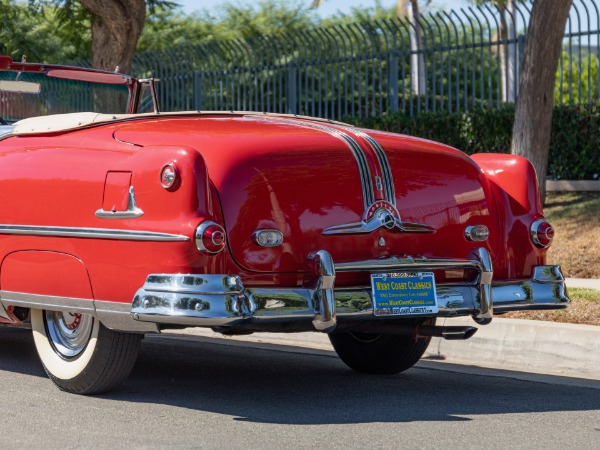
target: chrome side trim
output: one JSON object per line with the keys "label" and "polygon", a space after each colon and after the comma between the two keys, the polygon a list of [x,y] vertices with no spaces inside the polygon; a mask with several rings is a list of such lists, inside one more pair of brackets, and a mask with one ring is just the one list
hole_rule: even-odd
{"label": "chrome side trim", "polygon": [[133,320],[130,313],[131,305],[127,303],[114,302],[75,298],[41,295],[7,291],[0,291],[0,311],[3,311],[6,306],[17,306],[27,308],[88,314],[98,318],[107,328],[117,331],[142,333],[151,332],[155,333],[159,331],[156,324],[146,323],[140,322]]}
{"label": "chrome side trim", "polygon": [[135,197],[134,190],[133,186],[130,186],[128,194],[128,203],[127,210],[123,211],[108,211],[103,209],[99,209],[95,212],[95,216],[102,219],[124,219],[137,218],[143,216],[144,212],[136,206],[136,202]]}
{"label": "chrome side trim", "polygon": [[131,315],[131,305],[127,303],[94,300],[96,311],[96,317],[108,328],[115,331],[145,333],[159,333],[159,328],[155,323],[142,322],[134,320]]}
{"label": "chrome side trim", "polygon": [[114,229],[94,228],[61,227],[49,226],[20,225],[12,224],[4,224],[0,226],[0,234],[9,235],[23,235],[34,236],[57,237],[70,237],[92,239],[126,240],[137,241],[149,241],[170,242],[189,241],[190,237],[182,235],[147,231],[134,231]]}
{"label": "chrome side trim", "polygon": [[318,123],[315,123],[310,121],[279,117],[267,117],[255,115],[249,115],[249,117],[257,118],[271,122],[276,122],[295,125],[295,126],[315,129],[323,131],[345,142],[352,152],[357,162],[359,171],[361,184],[363,195],[363,202],[364,210],[367,210],[370,205],[374,203],[375,199],[374,194],[370,171],[365,153],[361,146],[353,137],[346,133],[335,128]]}
{"label": "chrome side trim", "polygon": [[36,309],[82,313],[94,315],[95,313],[94,303],[92,299],[85,299],[54,296],[41,295],[7,291],[0,291],[0,300],[3,305],[8,306],[17,306]]}

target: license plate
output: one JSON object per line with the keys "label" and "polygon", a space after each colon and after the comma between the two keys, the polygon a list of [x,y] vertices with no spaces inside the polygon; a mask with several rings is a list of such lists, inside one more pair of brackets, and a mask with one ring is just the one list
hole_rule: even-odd
{"label": "license plate", "polygon": [[430,272],[423,272],[421,273],[401,273],[371,274],[371,280],[373,303],[373,312],[375,316],[416,315],[438,313],[434,274]]}

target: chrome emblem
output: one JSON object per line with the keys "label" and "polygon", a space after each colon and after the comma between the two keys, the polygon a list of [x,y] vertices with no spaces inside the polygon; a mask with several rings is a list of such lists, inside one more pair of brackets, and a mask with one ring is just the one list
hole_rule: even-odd
{"label": "chrome emblem", "polygon": [[370,233],[381,228],[387,229],[391,231],[398,231],[408,233],[435,233],[435,229],[427,225],[402,221],[399,213],[395,207],[389,202],[381,200],[374,203],[365,211],[362,222],[341,225],[330,227],[324,230],[322,234],[326,235],[341,234],[361,234]]}

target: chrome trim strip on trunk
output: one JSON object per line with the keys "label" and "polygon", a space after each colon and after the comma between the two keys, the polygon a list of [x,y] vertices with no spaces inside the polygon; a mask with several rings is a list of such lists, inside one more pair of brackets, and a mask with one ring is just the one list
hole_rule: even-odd
{"label": "chrome trim strip on trunk", "polygon": [[336,272],[352,272],[392,270],[401,268],[402,270],[419,271],[441,269],[472,269],[481,270],[481,265],[478,261],[472,260],[437,259],[405,257],[404,258],[391,257],[383,259],[378,259],[341,263],[336,263],[335,268]]}
{"label": "chrome trim strip on trunk", "polygon": [[70,237],[92,239],[102,239],[119,240],[142,241],[175,242],[189,241],[190,237],[182,235],[147,231],[135,231],[114,229],[47,226],[21,225],[11,224],[4,224],[0,226],[0,234],[9,235],[23,235],[34,236],[57,237]]}
{"label": "chrome trim strip on trunk", "polygon": [[289,124],[296,126],[320,130],[325,132],[345,142],[352,152],[357,162],[359,171],[363,195],[364,210],[367,210],[370,205],[374,203],[375,199],[374,194],[371,175],[366,156],[364,150],[356,140],[350,135],[336,128],[324,125],[321,123],[316,123],[306,120],[278,117],[268,117],[253,115],[248,115],[248,117],[258,118],[265,121]]}
{"label": "chrome trim strip on trunk", "polygon": [[368,142],[375,152],[382,174],[383,179],[384,195],[386,200],[393,205],[396,206],[396,202],[394,182],[390,164],[384,149],[379,143],[379,142],[369,135],[359,130],[355,130],[348,127],[343,127]]}

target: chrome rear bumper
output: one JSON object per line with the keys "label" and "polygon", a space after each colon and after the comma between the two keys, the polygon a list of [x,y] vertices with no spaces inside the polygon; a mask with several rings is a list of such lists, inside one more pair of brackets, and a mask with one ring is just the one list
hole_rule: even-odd
{"label": "chrome rear bumper", "polygon": [[491,322],[493,312],[534,309],[564,309],[569,301],[563,276],[558,266],[537,266],[530,279],[494,283],[491,259],[486,249],[479,248],[472,259],[459,260],[415,258],[392,258],[335,264],[328,252],[321,250],[308,256],[303,286],[296,288],[245,288],[238,275],[160,274],[149,275],[143,287],[137,291],[132,304],[131,315],[136,320],[168,325],[200,326],[241,331],[300,331],[314,329],[325,332],[332,332],[338,323],[346,325],[375,320],[388,322],[393,320],[420,317],[415,315],[384,318],[373,316],[372,294],[370,288],[335,288],[336,272],[385,272],[472,269],[479,273],[472,283],[435,284],[439,311],[435,317],[472,316],[480,325]]}

